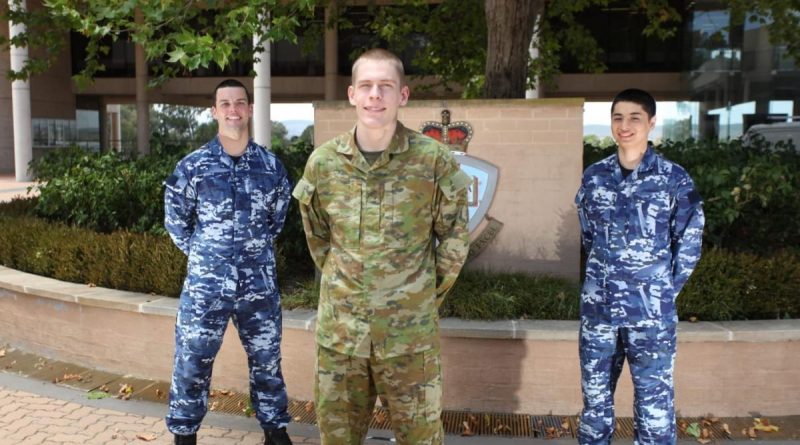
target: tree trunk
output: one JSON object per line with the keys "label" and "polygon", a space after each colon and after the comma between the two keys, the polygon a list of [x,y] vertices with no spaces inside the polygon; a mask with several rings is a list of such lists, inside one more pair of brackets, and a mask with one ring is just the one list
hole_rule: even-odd
{"label": "tree trunk", "polygon": [[485,12],[487,28],[487,56],[485,73],[484,98],[521,98],[525,97],[529,48],[533,34],[536,16],[544,11],[544,0],[485,0]]}

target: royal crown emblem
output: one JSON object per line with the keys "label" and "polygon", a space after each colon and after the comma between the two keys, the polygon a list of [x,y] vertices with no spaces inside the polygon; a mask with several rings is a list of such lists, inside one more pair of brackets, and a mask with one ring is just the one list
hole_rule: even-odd
{"label": "royal crown emblem", "polygon": [[488,215],[488,210],[491,205],[496,189],[499,174],[499,170],[495,165],[466,153],[468,145],[473,136],[473,130],[471,125],[464,121],[450,122],[451,112],[446,109],[441,112],[442,122],[427,121],[422,124],[420,131],[424,134],[437,140],[449,146],[461,168],[473,181],[468,189],[468,211],[469,215],[468,228],[471,234],[485,218],[488,223],[472,241],[470,247],[469,259],[476,257],[491,241],[497,234],[503,226],[501,222]]}
{"label": "royal crown emblem", "polygon": [[464,121],[450,122],[450,111],[446,109],[441,112],[442,122],[428,121],[424,122],[421,127],[421,133],[433,138],[449,146],[454,150],[463,152],[467,152],[467,146],[473,135],[473,130],[471,125]]}

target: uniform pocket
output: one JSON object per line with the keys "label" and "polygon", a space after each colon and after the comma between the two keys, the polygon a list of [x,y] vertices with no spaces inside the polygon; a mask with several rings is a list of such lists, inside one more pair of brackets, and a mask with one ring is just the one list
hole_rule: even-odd
{"label": "uniform pocket", "polygon": [[332,192],[329,196],[320,196],[321,201],[324,197],[323,209],[328,213],[331,226],[331,241],[333,246],[337,245],[350,248],[358,248],[360,240],[360,230],[362,207],[362,185],[359,179],[350,178],[344,182],[331,186]]}
{"label": "uniform pocket", "polygon": [[400,181],[388,181],[383,184],[383,194],[381,200],[381,230],[383,234],[383,244],[389,248],[404,248],[417,246],[421,243],[428,243],[432,229],[432,218],[430,206],[432,201],[432,185],[422,180]]}

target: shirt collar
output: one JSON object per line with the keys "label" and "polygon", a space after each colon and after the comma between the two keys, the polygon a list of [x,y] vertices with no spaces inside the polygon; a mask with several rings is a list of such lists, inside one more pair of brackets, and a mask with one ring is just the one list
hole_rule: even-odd
{"label": "shirt collar", "polygon": [[[404,152],[408,150],[408,130],[404,127],[402,123],[398,121],[397,123],[395,132],[387,150],[391,154],[396,154]],[[356,125],[346,134],[346,141],[342,144],[338,144],[337,148],[337,152],[350,156],[354,156],[358,151],[358,149],[355,138],[356,130]]]}

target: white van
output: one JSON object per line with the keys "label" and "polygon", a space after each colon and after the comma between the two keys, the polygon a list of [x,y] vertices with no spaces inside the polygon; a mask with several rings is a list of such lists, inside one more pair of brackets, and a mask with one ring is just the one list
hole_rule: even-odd
{"label": "white van", "polygon": [[[791,142],[796,150],[800,150],[800,120],[795,120],[791,122],[780,122],[769,124],[757,124],[750,127],[742,137],[742,141],[745,145],[753,141],[759,136],[769,143],[773,146],[780,141]],[[796,117],[792,119],[800,119]]]}

